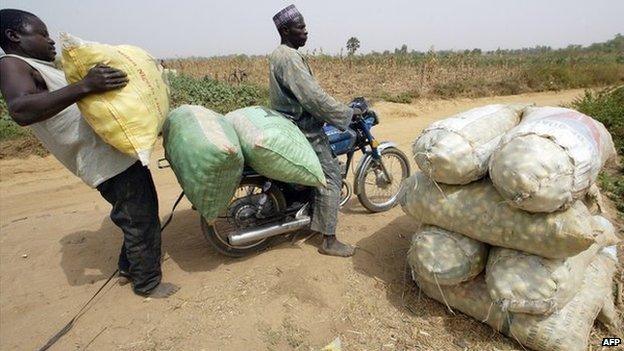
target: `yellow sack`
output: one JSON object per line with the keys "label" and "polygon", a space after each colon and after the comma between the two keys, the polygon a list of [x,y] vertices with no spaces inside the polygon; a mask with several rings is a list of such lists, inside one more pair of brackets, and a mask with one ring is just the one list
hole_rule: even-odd
{"label": "yellow sack", "polygon": [[82,80],[91,68],[100,63],[122,70],[128,75],[129,84],[123,88],[99,94],[92,94],[79,101],[78,106],[88,123],[103,140],[120,151],[138,158],[144,165],[148,164],[151,152],[169,110],[169,90],[165,81],[162,68],[153,57],[140,48],[128,45],[115,46],[84,41],[66,33],[61,33],[60,37],[62,46],[62,64],[67,80],[70,84]]}

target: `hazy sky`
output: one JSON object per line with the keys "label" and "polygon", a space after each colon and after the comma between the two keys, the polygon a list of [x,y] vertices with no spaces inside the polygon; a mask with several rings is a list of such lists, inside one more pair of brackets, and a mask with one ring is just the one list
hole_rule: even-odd
{"label": "hazy sky", "polygon": [[435,0],[431,1],[407,0],[313,0],[288,1],[274,0],[253,1],[231,0],[220,1],[162,0],[110,0],[104,1],[82,0],[0,0],[0,7],[22,9],[35,13],[47,23],[52,37],[56,39],[59,31],[66,31],[87,40],[116,44],[133,44],[144,48],[159,57],[213,56],[237,53],[254,54],[267,54],[277,45],[278,37],[271,19],[273,14],[293,2],[305,16],[310,36],[306,49],[320,48],[329,53],[338,53],[351,35],[361,40],[361,52],[391,50],[404,44],[410,49],[425,51],[433,46],[437,49],[464,49],[477,47],[487,50],[500,48],[518,48],[539,45],[562,47],[571,44],[586,44],[610,39],[617,33],[624,33],[624,0]]}

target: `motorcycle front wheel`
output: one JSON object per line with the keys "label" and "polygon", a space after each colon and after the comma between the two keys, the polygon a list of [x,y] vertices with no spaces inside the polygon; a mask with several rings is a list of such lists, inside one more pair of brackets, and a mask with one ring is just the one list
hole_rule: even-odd
{"label": "motorcycle front wheel", "polygon": [[[227,208],[218,218],[210,222],[201,217],[201,227],[204,235],[211,247],[221,254],[231,257],[242,257],[262,250],[269,246],[272,238],[266,238],[243,245],[233,245],[229,243],[228,236],[235,233],[256,227],[261,224],[259,219],[255,215],[258,203],[262,195],[263,180],[258,180],[244,179],[236,190],[235,194]],[[283,193],[277,187],[273,186],[266,192],[268,200],[262,211],[262,217],[269,218],[277,215],[283,211],[286,207],[286,202]]]}
{"label": "motorcycle front wheel", "polygon": [[[410,175],[410,169],[409,162],[405,154],[395,147],[389,147],[381,150],[381,157],[379,160],[369,157],[365,162],[356,178],[356,183],[357,195],[360,202],[366,209],[372,212],[381,212],[389,210],[397,204],[401,182]],[[385,169],[390,178],[386,177]]]}

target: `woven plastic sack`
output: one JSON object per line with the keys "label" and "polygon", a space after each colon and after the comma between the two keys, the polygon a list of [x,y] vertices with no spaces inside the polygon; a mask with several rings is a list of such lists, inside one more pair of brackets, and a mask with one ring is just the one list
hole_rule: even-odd
{"label": "woven plastic sack", "polygon": [[[574,297],[580,288],[587,267],[599,251],[604,243],[598,242],[586,250],[575,256],[564,259],[549,259],[519,251],[502,248],[491,248],[487,264],[485,278],[491,298],[505,311],[533,314],[550,314],[560,309]],[[598,240],[613,238],[617,240],[615,228],[611,222],[602,216],[594,216],[594,232],[598,234]],[[609,240],[610,245],[614,240]]]}
{"label": "woven plastic sack", "polygon": [[183,105],[171,111],[164,125],[163,132],[165,155],[185,193],[185,195],[206,220],[212,220],[228,205],[241,179],[244,162],[243,156],[235,130],[223,116],[217,113],[200,106]]}
{"label": "woven plastic sack", "polygon": [[587,206],[589,210],[592,215],[609,215],[608,211],[604,203],[603,197],[598,186],[594,184],[589,188],[587,194],[580,200]]}
{"label": "woven plastic sack", "polygon": [[225,116],[231,121],[238,134],[245,160],[255,171],[269,178],[285,182],[317,187],[326,185],[326,181],[318,157],[303,134],[296,125],[277,112],[260,106],[254,106],[232,111]]}
{"label": "woven plastic sack", "polygon": [[586,268],[599,250],[599,245],[593,245],[588,249],[575,256],[565,259],[549,259],[519,251],[502,248],[492,248],[488,260],[485,277],[489,295],[500,307],[504,311],[542,315],[550,314],[560,309],[574,297],[580,288]]}
{"label": "woven plastic sack", "polygon": [[[575,202],[568,210],[547,214],[533,214],[507,205],[488,179],[477,181],[463,186],[437,185],[421,172],[417,172],[403,182],[400,197],[403,211],[422,223],[434,225],[492,245],[524,251],[548,258],[563,258],[573,256],[587,249],[598,240],[598,233],[594,233],[594,221],[587,208],[581,201]],[[613,240],[617,238],[605,238],[604,242],[608,245],[607,239]]]}
{"label": "woven plastic sack", "polygon": [[607,329],[613,335],[621,337],[624,336],[624,330],[622,326],[621,318],[618,316],[618,312],[615,306],[613,292],[609,292],[606,297],[604,305],[599,314],[597,318]]}
{"label": "woven plastic sack", "polygon": [[490,326],[529,348],[540,351],[582,351],[587,349],[589,337],[593,324],[599,312],[605,304],[605,296],[610,293],[615,267],[615,261],[599,253],[587,268],[581,288],[571,301],[560,310],[550,315],[544,316],[516,313],[504,313],[489,296],[483,274],[466,283],[450,286],[442,286],[431,283],[417,276],[414,277],[422,291],[428,296],[444,304],[450,308],[454,308]]}
{"label": "woven plastic sack", "polygon": [[[605,303],[598,316],[598,320],[615,336],[624,337],[624,330],[622,327],[622,321],[615,306],[614,293],[623,293],[620,291],[618,292],[617,289],[613,289],[607,294]],[[615,264],[618,264],[617,246],[610,246],[602,249],[601,253],[615,262]]]}
{"label": "woven plastic sack", "polygon": [[83,79],[91,68],[100,62],[123,71],[128,75],[129,83],[124,88],[97,94],[92,94],[80,100],[77,105],[87,121],[98,135],[107,143],[124,153],[138,158],[144,166],[148,164],[153,146],[160,132],[162,124],[169,111],[169,91],[164,79],[162,68],[151,55],[138,47],[127,45],[115,46],[84,41],[66,33],[61,33],[60,37],[62,48],[62,64],[68,83],[74,83]]}
{"label": "woven plastic sack", "polygon": [[488,257],[488,245],[465,236],[433,226],[426,226],[413,236],[411,246],[408,252],[408,263],[415,274],[422,277],[430,282],[442,285],[454,285],[472,279],[483,271]]}
{"label": "woven plastic sack", "polygon": [[522,122],[503,137],[497,149],[492,155],[489,168],[491,179],[503,197],[513,206],[532,212],[551,212],[568,207],[577,199],[581,198],[594,182],[605,163],[616,155],[611,135],[601,123],[585,115],[570,109],[550,107],[528,107],[525,112]]}
{"label": "woven plastic sack", "polygon": [[576,296],[559,311],[547,316],[534,316],[526,314],[514,314],[508,334],[518,339],[525,345],[534,349],[547,351],[554,350],[568,351],[587,350],[589,337],[594,321],[605,304],[611,289],[615,268],[615,262],[600,253],[588,267],[582,287]]}
{"label": "woven plastic sack", "polygon": [[465,184],[481,178],[486,174],[489,159],[504,133],[517,125],[520,121],[522,109],[525,105],[505,105],[497,104],[476,108],[433,123],[423,131],[413,144],[412,149],[415,160],[421,170],[437,182],[448,184]]}

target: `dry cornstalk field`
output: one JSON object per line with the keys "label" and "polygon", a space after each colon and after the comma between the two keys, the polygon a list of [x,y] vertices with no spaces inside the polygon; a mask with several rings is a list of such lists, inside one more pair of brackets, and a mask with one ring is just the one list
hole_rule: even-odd
{"label": "dry cornstalk field", "polygon": [[[362,96],[389,101],[406,103],[420,97],[473,97],[516,94],[525,92],[624,84],[624,57],[621,53],[586,49],[569,49],[551,50],[529,49],[528,52],[464,52],[392,53],[345,56],[307,55],[309,64],[325,90],[344,101],[357,96]],[[196,78],[207,77],[232,84],[248,83],[265,89],[268,85],[268,58],[264,56],[251,56],[239,55],[226,57],[175,59],[166,61],[168,67]]]}

